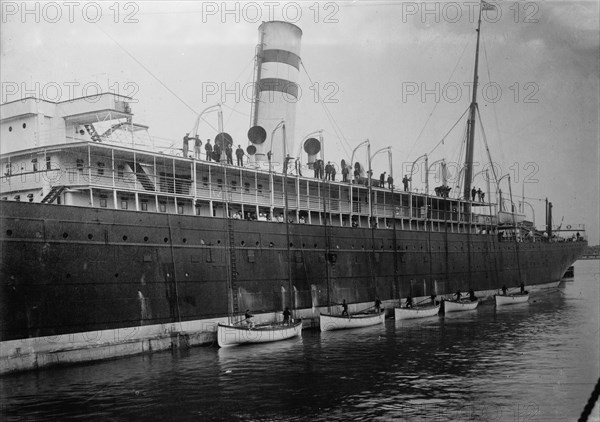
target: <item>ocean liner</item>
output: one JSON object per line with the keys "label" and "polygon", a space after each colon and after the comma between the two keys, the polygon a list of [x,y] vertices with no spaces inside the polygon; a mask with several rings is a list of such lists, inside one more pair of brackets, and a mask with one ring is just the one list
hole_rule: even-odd
{"label": "ocean liner", "polygon": [[[148,127],[133,121],[131,98],[109,93],[57,103],[29,97],[1,105],[2,166],[0,211],[1,273],[0,373],[214,342],[217,324],[250,310],[258,318],[273,319],[288,307],[307,324],[318,325],[319,312],[345,299],[353,311],[367,307],[378,296],[390,310],[404,297],[423,298],[473,288],[479,297],[491,297],[502,286],[514,287],[523,282],[530,291],[555,286],[588,244],[581,226],[577,238],[566,238],[552,229],[551,204],[547,204],[546,227],[540,230],[501,200],[481,202],[470,196],[476,110],[476,88],[470,109],[464,180],[460,195],[448,195],[443,187],[434,195],[394,185],[380,186],[371,176],[370,163],[347,162],[351,178],[338,181],[315,177],[324,158],[321,133],[298,141],[303,154],[291,155],[296,104],[281,97],[297,94],[295,81],[279,77],[299,71],[301,29],[289,23],[274,21],[260,25],[255,68],[256,89],[245,152],[250,159],[241,166],[229,164],[225,150],[234,140],[223,130],[219,105],[205,110],[187,139],[191,148],[162,148],[146,136]],[[222,154],[205,156],[206,135],[196,133],[200,119],[216,115],[220,125],[212,135]],[[204,143],[200,152],[194,148],[195,138]]]}

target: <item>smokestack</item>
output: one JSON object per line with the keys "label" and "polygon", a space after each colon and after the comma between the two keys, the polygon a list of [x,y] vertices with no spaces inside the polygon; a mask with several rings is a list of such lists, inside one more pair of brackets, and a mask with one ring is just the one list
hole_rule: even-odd
{"label": "smokestack", "polygon": [[[255,161],[267,161],[267,154],[270,150],[272,163],[283,163],[283,135],[282,130],[276,131],[271,142],[271,134],[274,128],[284,119],[286,128],[286,150],[291,152],[294,141],[296,103],[299,98],[299,91],[297,83],[300,65],[300,44],[302,32],[297,26],[286,22],[278,21],[262,22],[259,28],[259,45],[257,53],[255,102],[253,106],[252,125],[253,136],[248,135],[251,145],[255,147]],[[258,126],[263,128],[264,132],[254,128]],[[258,131],[262,135],[256,137]]]}

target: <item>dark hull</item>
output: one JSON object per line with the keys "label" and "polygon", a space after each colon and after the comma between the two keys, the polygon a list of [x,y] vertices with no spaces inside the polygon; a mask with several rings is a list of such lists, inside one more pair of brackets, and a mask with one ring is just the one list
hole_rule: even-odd
{"label": "dark hull", "polygon": [[[61,336],[75,333],[134,328],[140,332],[142,327],[196,321],[213,321],[228,315],[227,277],[228,265],[228,221],[220,218],[174,215],[2,201],[0,211],[0,224],[2,293],[0,297],[1,321],[0,335],[2,343],[49,336]],[[497,236],[457,233],[396,230],[396,251],[394,251],[394,230],[341,227],[327,227],[328,240],[323,226],[290,224],[290,245],[288,249],[285,224],[230,219],[234,233],[236,282],[238,287],[238,308],[260,312],[280,312],[286,306],[309,310],[346,300],[349,304],[371,302],[377,296],[385,301],[407,296],[427,296],[435,289],[438,295],[471,288],[477,291],[496,290],[504,284],[509,288],[519,285],[519,266],[522,279],[527,286],[558,281],[586,247],[587,242],[523,243],[499,242]],[[288,285],[288,258],[295,303],[289,304]]]}

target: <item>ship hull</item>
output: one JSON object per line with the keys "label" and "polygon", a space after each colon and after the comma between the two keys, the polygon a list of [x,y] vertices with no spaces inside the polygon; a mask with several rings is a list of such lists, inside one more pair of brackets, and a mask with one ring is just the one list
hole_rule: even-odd
{"label": "ship hull", "polygon": [[[183,344],[201,344],[216,341],[217,323],[226,321],[228,313],[227,276],[228,248],[227,219],[16,202],[2,202],[0,209],[0,225],[2,293],[0,297],[1,327],[0,373],[42,367],[60,363],[100,359],[164,349]],[[440,295],[473,288],[480,297],[482,292],[496,292],[500,286],[516,287],[520,278],[533,291],[538,286],[556,285],[566,270],[588,246],[586,242],[522,243],[499,242],[496,236],[464,233],[377,229],[328,226],[326,239],[323,226],[290,224],[288,247],[285,224],[238,220],[232,222],[239,308],[274,313],[292,305],[301,317],[316,321],[318,310],[330,303],[370,304],[376,296],[389,303],[406,296],[427,297],[432,293]],[[293,304],[289,303],[288,276],[293,286]]]}

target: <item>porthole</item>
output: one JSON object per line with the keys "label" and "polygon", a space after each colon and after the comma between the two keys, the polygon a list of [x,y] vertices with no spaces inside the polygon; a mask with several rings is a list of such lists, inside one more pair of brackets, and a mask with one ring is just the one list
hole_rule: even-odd
{"label": "porthole", "polygon": [[124,241],[125,241],[129,238],[125,235],[124,234],[122,238],[123,240]]}
{"label": "porthole", "polygon": [[167,243],[169,239],[166,237],[163,239],[164,243]]}
{"label": "porthole", "polygon": [[12,126],[9,126],[8,130],[10,131],[8,132],[12,132]]}
{"label": "porthole", "polygon": [[183,238],[182,241],[183,243],[187,243],[187,238]]}
{"label": "porthole", "polygon": [[117,278],[119,277],[119,273],[115,273],[114,277]]}
{"label": "porthole", "polygon": [[10,229],[6,231],[7,236],[12,236],[13,233],[12,230],[10,230]]}
{"label": "porthole", "polygon": [[302,248],[305,248],[306,244],[305,246],[305,243],[302,243]]}
{"label": "porthole", "polygon": [[92,235],[94,234],[88,234],[88,239],[91,240],[92,240],[94,236]]}
{"label": "porthole", "polygon": [[316,242],[314,245],[314,248],[317,248],[318,246]]}
{"label": "porthole", "polygon": [[71,278],[71,274],[69,273],[67,273],[66,276],[67,279]]}
{"label": "porthole", "polygon": [[217,240],[217,244],[221,244],[221,241],[219,240]]}
{"label": "porthole", "polygon": [[245,246],[245,241],[242,240],[241,242],[241,246]]}
{"label": "porthole", "polygon": [[291,241],[289,245],[291,247],[293,247],[293,243]]}
{"label": "porthole", "polygon": [[256,241],[255,245],[258,247],[260,244],[260,242],[258,241]]}
{"label": "porthole", "polygon": [[23,129],[27,128],[26,127],[26,123],[23,123],[22,126]]}
{"label": "porthole", "polygon": [[148,236],[144,236],[143,240],[146,242],[149,240]]}
{"label": "porthole", "polygon": [[269,247],[272,247],[270,248],[274,247],[274,243],[272,242],[270,242],[269,245]]}
{"label": "porthole", "polygon": [[66,233],[63,233],[62,237],[63,235],[63,239],[64,237],[66,239],[69,235],[67,234],[69,233],[64,232]]}

